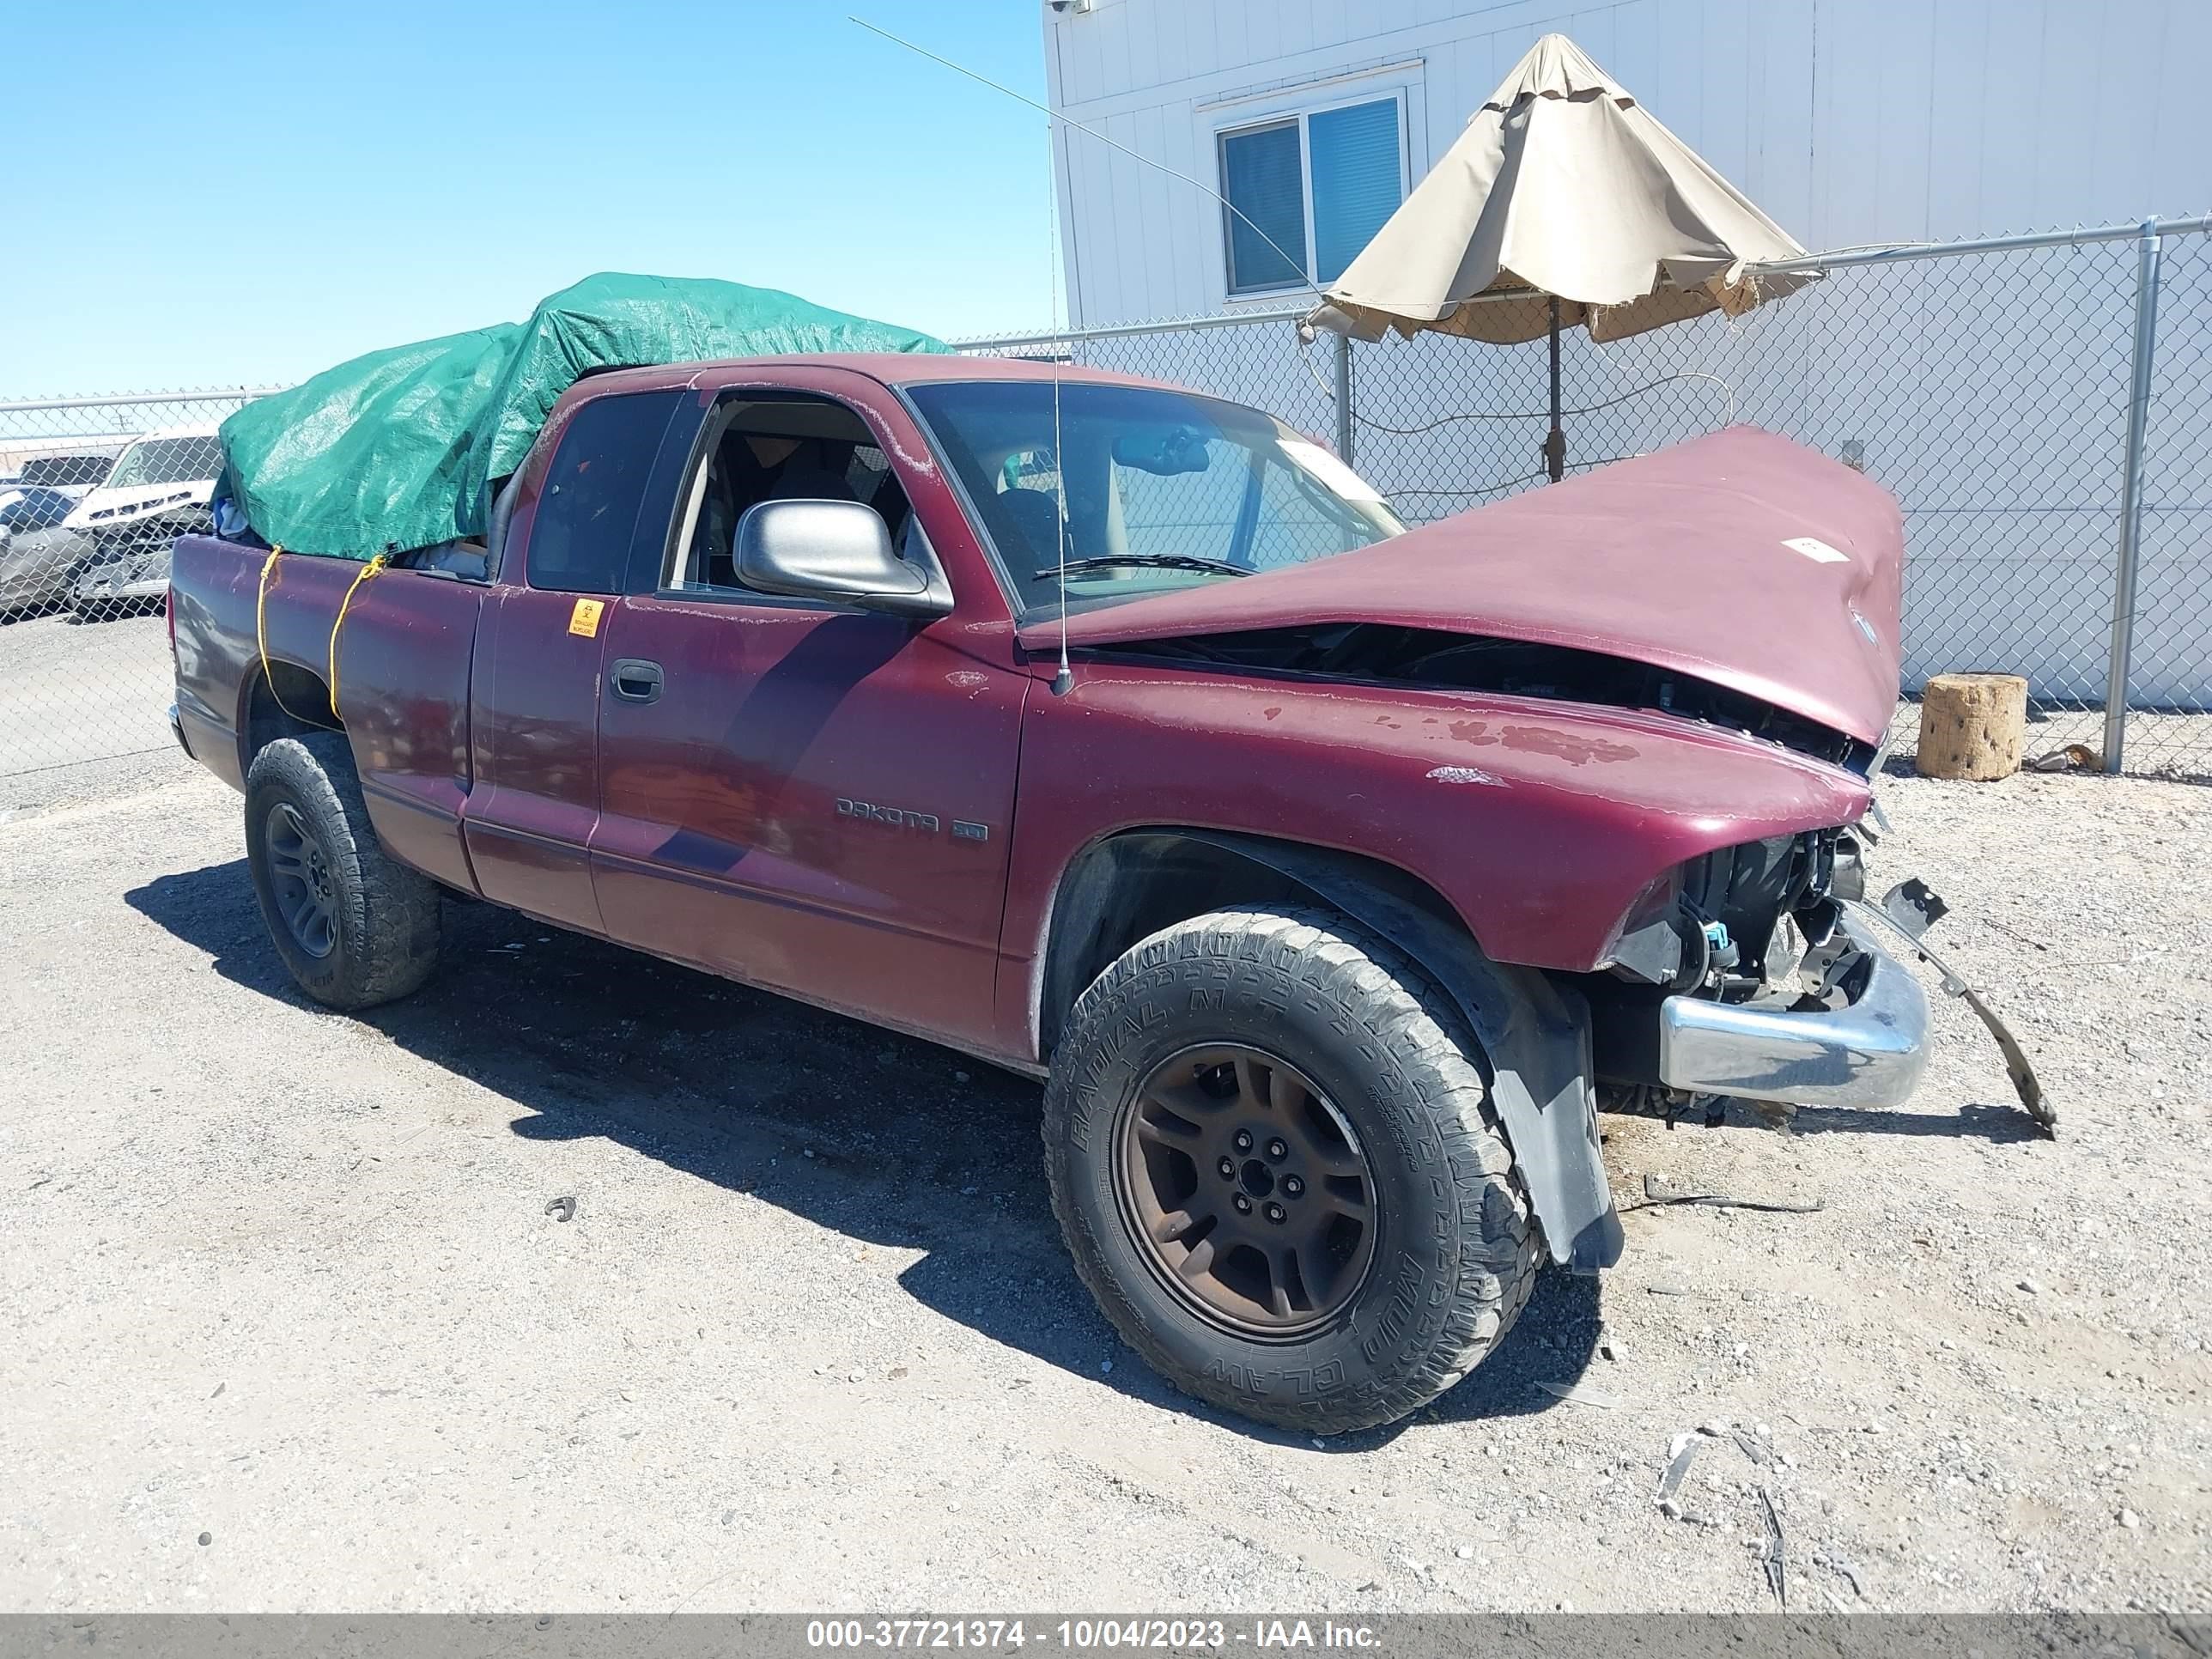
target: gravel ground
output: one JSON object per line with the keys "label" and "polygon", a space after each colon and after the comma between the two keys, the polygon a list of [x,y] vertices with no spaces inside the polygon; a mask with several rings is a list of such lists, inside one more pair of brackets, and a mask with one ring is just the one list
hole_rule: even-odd
{"label": "gravel ground", "polygon": [[[1892,781],[1887,874],[1919,870],[1957,907],[1936,939],[2015,1022],[2064,1118],[2056,1145],[2029,1138],[1990,1046],[1960,1004],[1942,1001],[1940,1054],[1911,1110],[1730,1114],[1717,1128],[1607,1120],[1629,1252],[1601,1281],[1548,1276],[1505,1350],[1415,1421],[1318,1445],[1194,1408],[1121,1349],[1073,1279],[1046,1209],[1032,1085],[951,1054],[471,905],[451,908],[447,966],[417,998],[361,1021],[312,1010],[285,981],[252,911],[234,795],[164,758],[132,788],[76,775],[0,800],[0,894],[8,920],[0,1036],[9,1055],[1,1145],[0,1609],[1339,1608],[1756,1609],[1768,1605],[1766,1499],[1784,1541],[1791,1607],[1934,1610],[2204,1607],[2212,1487],[2203,1263],[2212,1241],[2205,793],[2183,785],[2045,776],[1984,787]],[[1648,1175],[1702,1190],[1826,1206],[1812,1214],[1638,1205]],[[1681,1437],[1689,1471],[1664,1512],[1656,1485]]]}

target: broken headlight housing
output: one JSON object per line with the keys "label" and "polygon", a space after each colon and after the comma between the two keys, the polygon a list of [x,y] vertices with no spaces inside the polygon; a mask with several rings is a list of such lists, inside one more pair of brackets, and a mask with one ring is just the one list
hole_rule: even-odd
{"label": "broken headlight housing", "polygon": [[1859,896],[1864,890],[1865,846],[1854,830],[1832,828],[1756,840],[1716,850],[1683,865],[1638,900],[1610,957],[1614,976],[1659,986],[1671,993],[1701,992],[1731,1001],[1794,991],[1797,972],[1808,954],[1831,937],[1840,913],[1838,901]]}

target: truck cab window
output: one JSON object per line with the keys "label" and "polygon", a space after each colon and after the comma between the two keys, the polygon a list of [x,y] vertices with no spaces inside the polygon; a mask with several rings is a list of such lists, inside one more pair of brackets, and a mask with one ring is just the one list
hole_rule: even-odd
{"label": "truck cab window", "polygon": [[895,546],[901,546],[911,514],[903,487],[861,416],[847,406],[817,397],[784,397],[732,402],[724,405],[709,425],[704,463],[693,479],[669,586],[678,590],[740,591],[733,561],[738,523],[748,507],[768,501],[806,499],[854,501],[872,507],[884,517]]}
{"label": "truck cab window", "polygon": [[634,536],[643,532],[657,548],[665,534],[670,510],[665,502],[653,513],[645,499],[662,438],[684,393],[673,390],[605,396],[582,404],[567,422],[542,486],[527,544],[527,581],[532,587],[555,591],[613,594],[623,591]]}

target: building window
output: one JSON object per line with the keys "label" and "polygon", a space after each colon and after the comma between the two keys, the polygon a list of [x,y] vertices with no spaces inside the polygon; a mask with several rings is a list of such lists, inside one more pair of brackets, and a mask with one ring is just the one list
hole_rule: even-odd
{"label": "building window", "polygon": [[1334,281],[1401,204],[1405,191],[1401,100],[1394,96],[1282,118],[1223,133],[1218,140],[1227,258],[1229,294],[1243,295]]}

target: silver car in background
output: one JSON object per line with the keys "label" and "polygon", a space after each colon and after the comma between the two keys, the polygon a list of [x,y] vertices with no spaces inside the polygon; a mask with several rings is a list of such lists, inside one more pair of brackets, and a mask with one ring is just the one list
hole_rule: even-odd
{"label": "silver car in background", "polygon": [[84,564],[95,550],[91,537],[64,524],[78,503],[59,489],[35,483],[0,483],[0,618],[44,610],[72,599]]}

